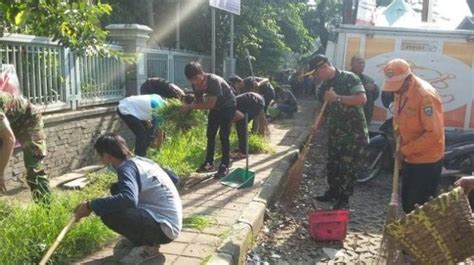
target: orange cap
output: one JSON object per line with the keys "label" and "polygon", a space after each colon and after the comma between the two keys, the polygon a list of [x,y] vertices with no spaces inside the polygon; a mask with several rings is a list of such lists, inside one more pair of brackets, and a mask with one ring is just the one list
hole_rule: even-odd
{"label": "orange cap", "polygon": [[383,86],[383,90],[389,92],[394,92],[399,90],[407,77],[412,74],[410,66],[406,60],[400,59],[393,59],[387,63],[384,67],[383,72],[384,70],[385,80]]}

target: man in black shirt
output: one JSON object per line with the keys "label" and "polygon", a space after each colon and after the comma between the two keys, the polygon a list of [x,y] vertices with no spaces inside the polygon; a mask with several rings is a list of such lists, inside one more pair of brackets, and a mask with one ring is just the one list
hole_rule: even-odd
{"label": "man in black shirt", "polygon": [[152,77],[154,78],[149,78],[142,84],[140,88],[140,92],[142,95],[155,94],[159,95],[164,98],[174,98],[181,99],[184,95],[183,90],[173,83],[171,83],[164,79],[156,77]]}
{"label": "man in black shirt", "polygon": [[248,131],[246,127],[245,120],[245,114],[249,115],[248,116],[248,122],[249,122],[258,116],[262,111],[264,107],[264,100],[262,96],[254,92],[249,92],[238,95],[236,98],[237,105],[236,106],[237,110],[234,116],[234,120],[236,123],[236,129],[238,137],[239,146],[239,150],[234,155],[235,158],[244,158],[246,153],[246,140]]}
{"label": "man in black shirt", "polygon": [[246,92],[256,92],[263,96],[265,101],[264,111],[266,113],[271,102],[275,97],[275,92],[273,87],[267,78],[249,76],[244,79],[244,84]]}
{"label": "man in black shirt", "polygon": [[233,91],[235,95],[241,94],[243,93],[242,88],[243,90],[244,84],[243,79],[236,75],[232,76],[227,80]]}
{"label": "man in black shirt", "polygon": [[222,147],[222,160],[215,178],[221,178],[228,174],[230,147],[229,139],[232,120],[236,110],[236,100],[231,88],[223,78],[214,74],[204,72],[202,66],[197,62],[190,62],[185,67],[185,74],[187,78],[191,83],[195,94],[196,101],[193,103],[182,107],[183,112],[194,109],[209,109],[207,131],[207,153],[205,162],[199,167],[198,172],[208,172],[216,170],[213,164],[214,160],[215,139],[218,129]]}

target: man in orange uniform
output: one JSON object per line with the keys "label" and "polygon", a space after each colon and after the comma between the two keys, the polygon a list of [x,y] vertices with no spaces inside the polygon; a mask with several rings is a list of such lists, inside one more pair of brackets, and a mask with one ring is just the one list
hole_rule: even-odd
{"label": "man in orange uniform", "polygon": [[436,197],[438,184],[441,174],[445,140],[442,103],[439,95],[436,90],[427,82],[414,75],[411,71],[409,64],[404,59],[394,59],[387,63],[384,68],[385,80],[383,90],[395,93],[394,105],[394,127],[401,140],[399,150],[396,154],[402,163],[402,202],[403,210],[407,213],[413,211],[415,203],[421,205],[427,201],[430,196]]}

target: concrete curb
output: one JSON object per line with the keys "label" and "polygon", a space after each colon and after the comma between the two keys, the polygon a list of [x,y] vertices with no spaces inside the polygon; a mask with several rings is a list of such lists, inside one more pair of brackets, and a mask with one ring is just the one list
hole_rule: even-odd
{"label": "concrete curb", "polygon": [[[248,250],[253,244],[253,240],[259,232],[263,225],[265,212],[267,206],[274,202],[281,190],[282,186],[287,177],[287,173],[291,166],[297,158],[299,153],[299,148],[295,147],[284,156],[278,166],[274,168],[270,176],[263,185],[262,189],[256,197],[249,204],[240,217],[237,223],[233,226],[229,236],[223,240],[221,245],[206,264],[218,265],[237,264],[243,264]],[[296,146],[302,147],[307,137],[306,133],[299,136],[296,142]]]}

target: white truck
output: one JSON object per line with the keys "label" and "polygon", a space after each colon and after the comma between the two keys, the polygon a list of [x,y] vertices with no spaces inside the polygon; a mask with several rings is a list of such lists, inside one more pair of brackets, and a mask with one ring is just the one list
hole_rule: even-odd
{"label": "white truck", "polygon": [[[328,44],[326,55],[330,58],[332,63],[340,69],[349,69],[351,57],[358,54],[366,59],[366,67],[364,73],[373,78],[381,88],[384,79],[382,69],[384,64],[388,61],[395,58],[403,58],[409,62],[414,73],[421,78],[431,83],[439,92],[443,100],[445,115],[445,125],[447,129],[464,130],[474,130],[474,31],[399,28],[349,25],[343,25],[335,30],[336,36]],[[392,114],[383,107],[379,97],[374,108],[373,125],[382,123]]]}

